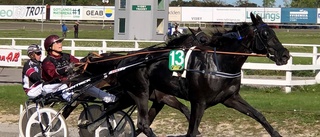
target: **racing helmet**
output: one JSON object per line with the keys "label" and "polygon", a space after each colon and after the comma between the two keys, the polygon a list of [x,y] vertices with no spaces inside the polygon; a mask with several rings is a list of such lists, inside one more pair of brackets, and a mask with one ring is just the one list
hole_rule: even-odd
{"label": "racing helmet", "polygon": [[40,50],[42,50],[40,46],[36,44],[34,44],[30,45],[27,49],[27,54],[29,55],[33,53],[37,53],[42,51]]}
{"label": "racing helmet", "polygon": [[55,35],[51,35],[47,37],[44,42],[44,46],[46,51],[50,51],[51,50],[51,46],[56,42],[59,41],[63,41],[64,40],[63,36],[61,39],[59,36]]}

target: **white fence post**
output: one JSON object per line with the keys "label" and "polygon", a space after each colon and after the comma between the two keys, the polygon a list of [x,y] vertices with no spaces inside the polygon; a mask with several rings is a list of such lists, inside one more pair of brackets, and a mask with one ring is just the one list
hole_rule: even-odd
{"label": "white fence post", "polygon": [[15,39],[12,39],[12,44],[11,45],[13,49],[15,49],[16,43]]}
{"label": "white fence post", "polygon": [[41,60],[45,60],[43,59],[47,56],[44,56],[44,53],[46,55],[47,54],[44,46],[44,39],[41,39],[41,41],[40,45],[42,49],[42,53]]}
{"label": "white fence post", "polygon": [[312,61],[312,65],[316,65],[318,60],[318,55],[317,46],[313,46],[313,54]]}
{"label": "white fence post", "polygon": [[[103,50],[101,50],[102,53],[106,53],[107,43],[105,40],[103,41],[102,42],[102,46]],[[101,54],[101,53],[100,52],[100,54]]]}
{"label": "white fence post", "polygon": [[139,44],[137,40],[135,40],[135,45],[134,45],[137,50],[139,48]]}
{"label": "white fence post", "polygon": [[73,40],[71,40],[71,55],[75,56],[75,41]]}
{"label": "white fence post", "polygon": [[[318,55],[317,46],[314,46],[313,49],[313,60],[312,60],[314,64],[312,65],[319,65],[320,63],[320,56]],[[316,83],[320,83],[320,71],[318,70],[314,70],[314,73],[316,73],[316,75],[315,79]]]}
{"label": "white fence post", "polygon": [[287,85],[285,87],[285,91],[286,93],[290,93],[291,91],[291,87],[292,75],[291,66],[292,68],[293,57],[289,57],[291,58],[289,59],[287,65],[290,69],[291,70],[286,70],[286,81]]}

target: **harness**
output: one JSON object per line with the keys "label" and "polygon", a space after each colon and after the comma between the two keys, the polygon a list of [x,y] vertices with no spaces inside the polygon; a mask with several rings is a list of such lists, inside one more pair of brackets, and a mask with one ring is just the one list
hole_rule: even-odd
{"label": "harness", "polygon": [[55,65],[57,69],[61,69],[69,65],[70,63],[70,54],[65,53],[61,53],[61,58],[57,59],[53,58],[55,57],[49,56],[49,58],[48,58],[50,62],[51,62]]}
{"label": "harness", "polygon": [[[65,67],[67,67],[70,63],[70,54],[65,53],[61,53],[61,57],[57,59],[52,56],[49,55],[48,59],[47,57],[48,61],[49,61],[55,65],[56,69],[56,70],[65,69]],[[57,83],[61,82],[58,77],[56,78],[55,78],[49,82],[47,83]]]}
{"label": "harness", "polygon": [[[185,69],[181,75],[178,75],[176,71],[175,73],[174,71],[173,76],[180,76],[184,78],[186,77],[186,71],[190,72],[194,72],[204,74],[213,75],[218,77],[229,78],[236,78],[241,76],[241,72],[236,73],[232,74],[233,73],[228,73],[217,70],[212,72],[204,70],[190,69],[187,68],[187,66],[189,59],[190,56],[192,51],[197,49],[193,49],[196,47],[191,47],[187,52],[187,54],[185,60]],[[214,53],[214,57],[217,58],[216,51],[215,49]],[[215,60],[215,64],[217,67],[218,69],[218,67],[217,63],[218,64],[217,60]]]}

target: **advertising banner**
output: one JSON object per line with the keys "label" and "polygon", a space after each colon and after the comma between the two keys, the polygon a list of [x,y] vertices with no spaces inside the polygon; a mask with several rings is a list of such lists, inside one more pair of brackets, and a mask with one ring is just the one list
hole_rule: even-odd
{"label": "advertising banner", "polygon": [[82,16],[83,14],[82,20],[114,20],[114,6],[83,6],[83,12]]}
{"label": "advertising banner", "polygon": [[53,20],[81,20],[82,18],[83,10],[83,6],[50,6],[50,19]]}
{"label": "advertising banner", "polygon": [[17,50],[5,49],[1,49],[0,52],[0,66],[21,66],[21,50]]}
{"label": "advertising banner", "polygon": [[251,14],[251,12],[255,15],[259,15],[265,23],[280,23],[281,21],[281,8],[246,8],[245,17],[246,15],[246,22],[251,22],[250,12]]}
{"label": "advertising banner", "polygon": [[46,6],[38,5],[0,5],[0,19],[36,19],[34,20],[42,19],[46,19]]}
{"label": "advertising banner", "polygon": [[190,22],[211,22],[213,21],[212,14],[212,9],[214,8],[208,7],[183,7],[181,8],[182,12],[182,16],[181,21]]}
{"label": "advertising banner", "polygon": [[213,8],[213,22],[245,22],[245,8],[226,7],[217,7]]}
{"label": "advertising banner", "polygon": [[315,8],[281,8],[281,23],[317,23],[317,9]]}
{"label": "advertising banner", "polygon": [[169,7],[169,16],[168,14],[169,18],[168,17],[169,21],[174,22],[174,21],[179,22],[181,21],[181,17],[182,13],[181,11],[181,7]]}

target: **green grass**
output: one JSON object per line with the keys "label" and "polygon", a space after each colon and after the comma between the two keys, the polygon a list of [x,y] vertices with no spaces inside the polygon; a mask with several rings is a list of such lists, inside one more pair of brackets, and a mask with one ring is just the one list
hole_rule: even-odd
{"label": "green grass", "polygon": [[[61,31],[59,30],[45,30],[42,32],[39,30],[26,30],[21,29],[17,30],[12,30],[0,31],[0,37],[15,38],[45,38],[50,35],[55,34],[60,36],[61,35]],[[100,30],[96,30],[92,31],[88,30],[81,30],[79,31],[79,35],[81,35],[81,39],[113,39],[113,30],[106,29],[102,29]],[[67,33],[67,36],[72,37],[73,37],[73,31],[71,31]]]}
{"label": "green grass", "polygon": [[12,114],[18,114],[19,110],[19,105],[24,103],[27,99],[27,97],[21,85],[10,85],[6,86],[0,86],[0,108],[3,114],[3,112],[4,112]]}
{"label": "green grass", "polygon": [[277,35],[277,36],[282,43],[295,44],[318,44],[320,43],[319,34],[320,36],[320,31],[317,29],[307,29],[303,30],[299,29],[276,29],[275,31]]}

